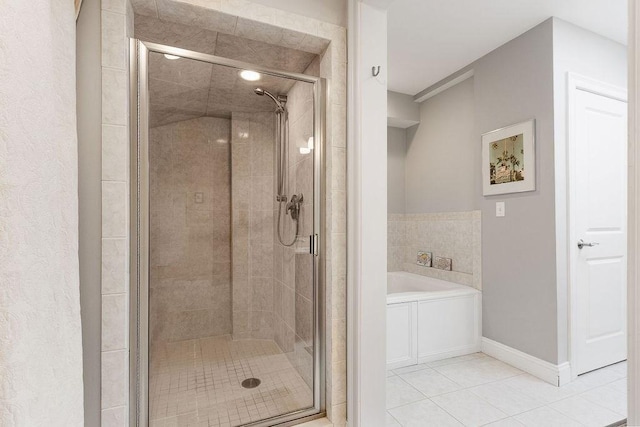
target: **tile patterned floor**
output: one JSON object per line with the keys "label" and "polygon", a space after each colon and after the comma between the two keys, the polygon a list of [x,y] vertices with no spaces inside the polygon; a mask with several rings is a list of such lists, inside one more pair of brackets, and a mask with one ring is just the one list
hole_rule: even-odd
{"label": "tile patterned floor", "polygon": [[[228,336],[190,340],[164,344],[152,349],[150,365],[150,427],[188,427],[192,426],[221,427],[232,427],[309,407],[313,404],[311,390],[276,344],[269,340],[250,340],[234,341]],[[243,380],[252,377],[259,378],[262,382],[256,389],[245,389],[240,385]]]}
{"label": "tile patterned floor", "polygon": [[590,426],[603,427],[622,420],[626,417],[626,380],[627,372],[626,361],[581,376],[575,381],[562,387],[556,387],[482,353],[474,354],[398,369],[387,372],[387,427],[398,426],[418,427],[479,426],[504,427],[554,427]]}

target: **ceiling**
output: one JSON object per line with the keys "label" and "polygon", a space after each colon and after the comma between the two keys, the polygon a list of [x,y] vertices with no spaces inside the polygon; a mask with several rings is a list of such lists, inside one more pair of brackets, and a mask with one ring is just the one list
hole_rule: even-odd
{"label": "ceiling", "polygon": [[[262,74],[260,81],[250,82],[240,78],[238,69],[183,58],[177,59],[168,59],[162,54],[151,52],[149,58],[150,127],[154,127],[204,116],[229,118],[233,112],[275,111],[274,105],[268,97],[257,96],[253,91],[257,86],[275,94],[286,94],[296,81]],[[162,21],[156,18],[140,15],[135,15],[135,36],[141,40],[163,44],[237,60],[279,70],[301,73],[305,72],[316,58],[316,54],[261,42],[197,27]]]}
{"label": "ceiling", "polygon": [[623,0],[424,0],[395,0],[390,6],[388,12],[388,61],[389,67],[388,88],[392,91],[413,95],[434,84],[547,19],[554,16],[582,27],[626,45],[627,23],[627,2]]}
{"label": "ceiling", "polygon": [[214,117],[230,118],[232,112],[244,112],[275,111],[275,106],[268,97],[255,95],[254,88],[260,87],[274,94],[286,94],[295,82],[293,80],[263,75],[259,81],[255,82],[246,81],[239,77],[239,69],[206,63],[184,58],[173,60],[167,59],[162,54],[151,52],[149,56],[149,73],[150,127],[155,127],[171,123],[205,116]]}

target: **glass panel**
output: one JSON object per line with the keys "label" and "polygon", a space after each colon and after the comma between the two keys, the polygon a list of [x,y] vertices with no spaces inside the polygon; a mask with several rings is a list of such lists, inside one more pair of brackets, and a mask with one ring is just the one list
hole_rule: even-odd
{"label": "glass panel", "polygon": [[263,74],[258,81],[243,80],[238,69],[150,52],[149,57],[149,208],[150,212],[149,355],[149,421],[162,420],[181,425],[237,426],[313,407],[314,363],[314,258],[309,252],[309,236],[314,233],[313,84]]}

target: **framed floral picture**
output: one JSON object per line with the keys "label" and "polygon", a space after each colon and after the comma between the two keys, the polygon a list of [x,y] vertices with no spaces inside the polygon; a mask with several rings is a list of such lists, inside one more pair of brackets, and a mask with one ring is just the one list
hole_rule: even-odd
{"label": "framed floral picture", "polygon": [[483,195],[487,196],[500,194],[535,191],[535,121],[534,119],[489,132],[482,135],[482,151]]}

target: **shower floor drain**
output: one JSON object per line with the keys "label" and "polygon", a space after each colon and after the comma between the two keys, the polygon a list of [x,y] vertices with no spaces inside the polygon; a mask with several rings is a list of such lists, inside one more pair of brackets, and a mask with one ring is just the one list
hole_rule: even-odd
{"label": "shower floor drain", "polygon": [[241,384],[243,388],[251,389],[257,387],[261,384],[261,380],[257,378],[249,378],[244,380]]}

